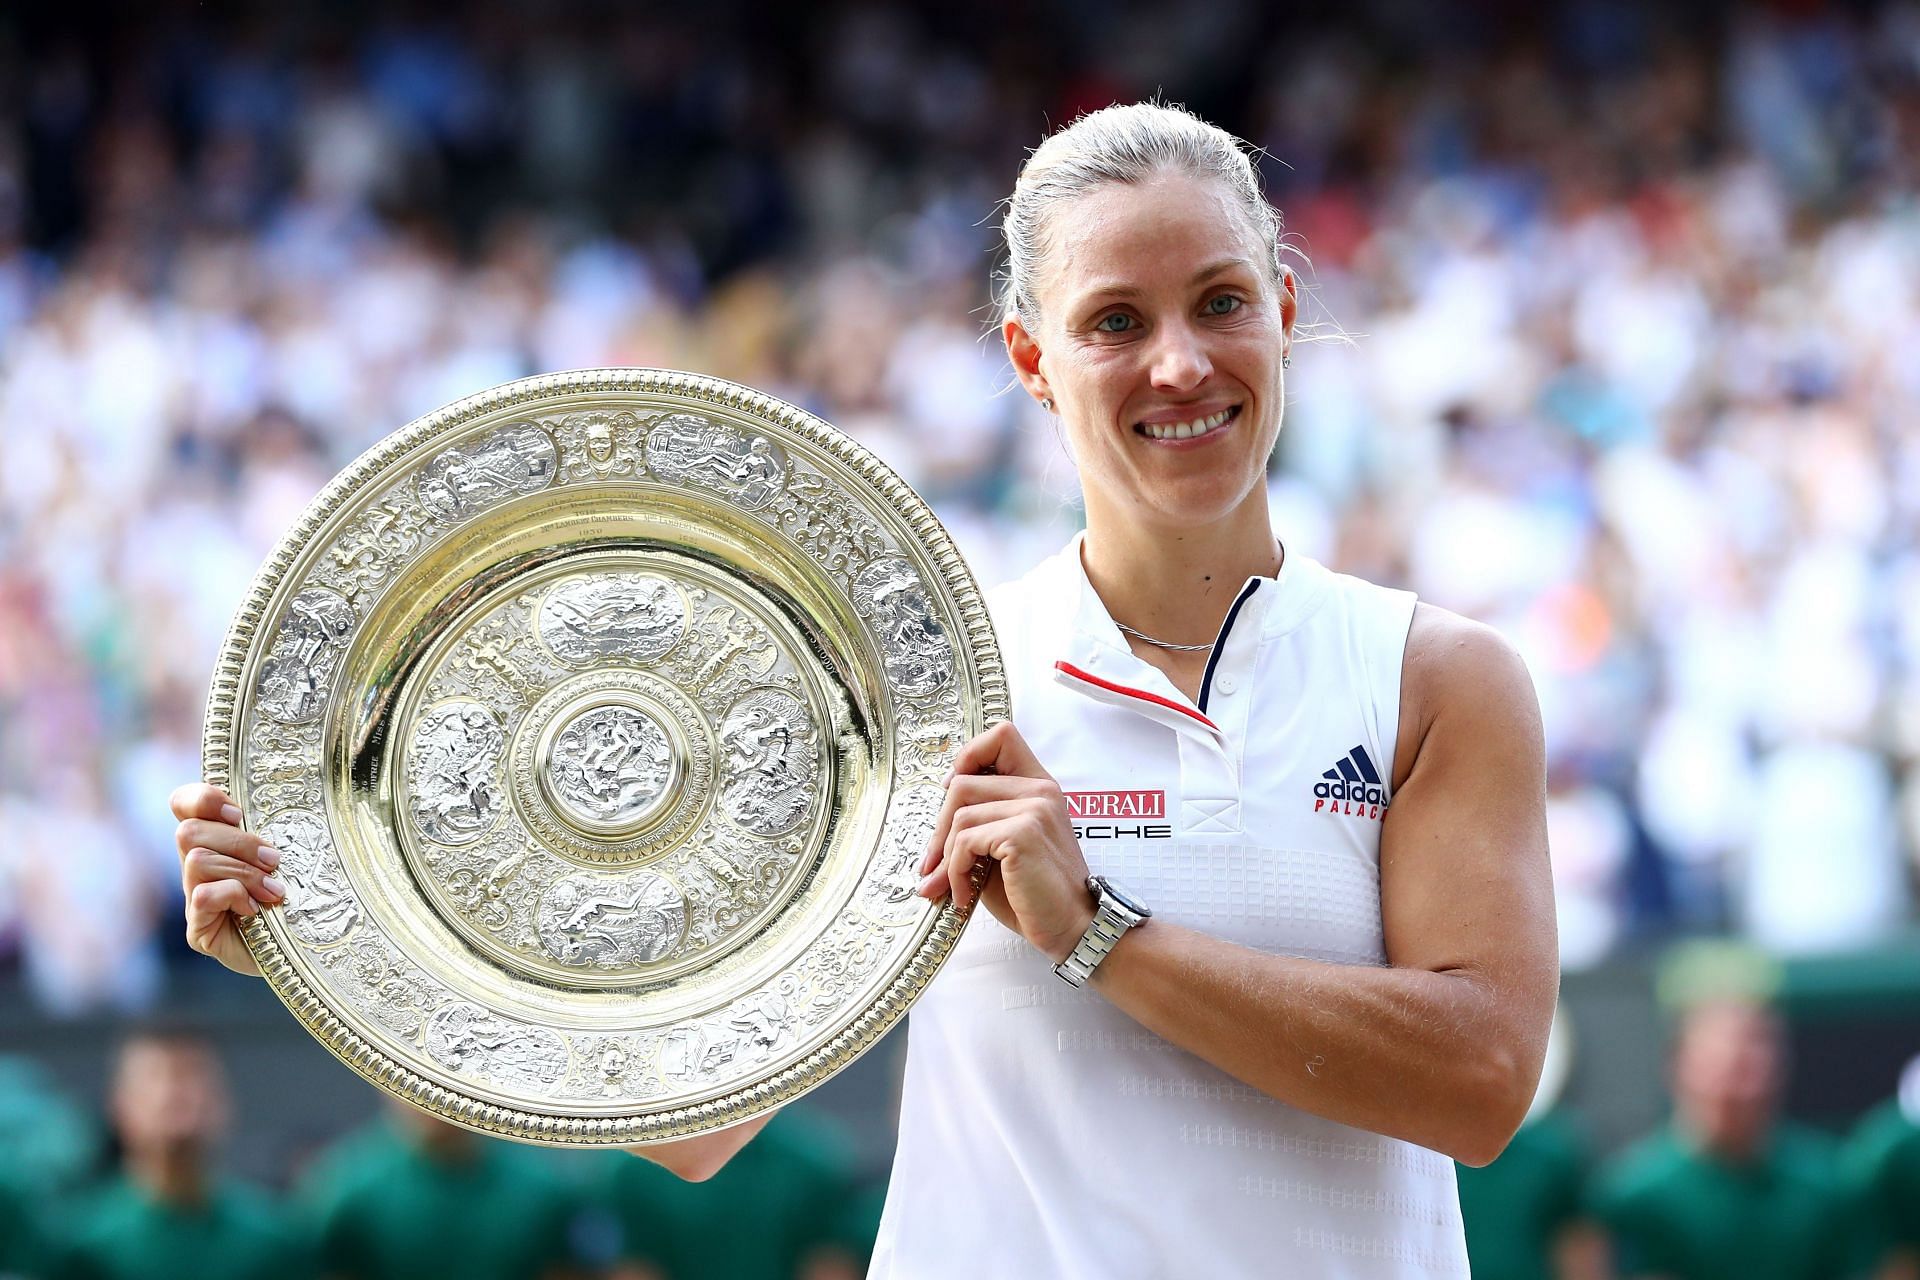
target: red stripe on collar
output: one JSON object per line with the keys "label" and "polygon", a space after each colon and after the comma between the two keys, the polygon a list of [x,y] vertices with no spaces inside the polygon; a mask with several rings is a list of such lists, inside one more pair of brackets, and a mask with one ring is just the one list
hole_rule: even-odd
{"label": "red stripe on collar", "polygon": [[1055,669],[1073,678],[1121,695],[1157,704],[1192,718],[1217,733],[1219,728],[1211,719],[1196,710],[1150,692],[1122,685],[1100,678],[1061,659],[1054,664]]}

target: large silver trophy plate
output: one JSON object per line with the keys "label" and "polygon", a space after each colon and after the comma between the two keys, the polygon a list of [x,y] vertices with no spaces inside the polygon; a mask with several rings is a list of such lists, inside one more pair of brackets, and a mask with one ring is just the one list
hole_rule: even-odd
{"label": "large silver trophy plate", "polygon": [[613,1144],[686,1136],[736,1123],[804,1092],[852,1060],[900,1018],[952,948],[963,919],[912,892],[958,746],[1007,712],[1003,673],[980,593],[952,542],[925,504],[884,463],[813,415],[738,384],[671,371],[603,368],[520,380],[462,400],[405,427],[349,466],[308,508],[257,577],[230,631],[211,690],[204,743],[205,773],[282,852],[287,901],[244,922],[244,937],[274,990],[332,1052],[383,1090],[467,1127],[538,1143]]}

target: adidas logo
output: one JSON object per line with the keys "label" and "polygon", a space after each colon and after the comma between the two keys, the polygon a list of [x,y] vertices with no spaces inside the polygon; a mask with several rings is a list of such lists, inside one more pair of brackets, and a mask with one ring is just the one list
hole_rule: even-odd
{"label": "adidas logo", "polygon": [[1323,779],[1314,785],[1314,813],[1325,812],[1378,819],[1389,804],[1382,777],[1363,745],[1357,745],[1321,775]]}

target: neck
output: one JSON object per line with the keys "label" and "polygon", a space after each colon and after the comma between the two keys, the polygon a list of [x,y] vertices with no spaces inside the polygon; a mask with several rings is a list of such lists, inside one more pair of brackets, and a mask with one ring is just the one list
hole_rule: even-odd
{"label": "neck", "polygon": [[1088,525],[1083,547],[1083,563],[1089,579],[1111,617],[1165,641],[1178,644],[1205,644],[1214,640],[1229,608],[1248,577],[1276,575],[1282,561],[1271,527],[1264,489],[1257,489],[1227,516],[1208,525],[1170,528],[1112,508],[1088,495]]}
{"label": "neck", "polygon": [[1696,1148],[1727,1163],[1739,1165],[1751,1163],[1763,1153],[1768,1135],[1764,1128],[1734,1128],[1710,1124],[1683,1111],[1676,1116],[1681,1129]]}
{"label": "neck", "polygon": [[129,1151],[126,1157],[126,1170],[129,1178],[155,1200],[170,1205],[191,1206],[200,1204],[204,1199],[207,1187],[206,1170],[198,1149],[188,1144],[164,1146],[142,1151]]}

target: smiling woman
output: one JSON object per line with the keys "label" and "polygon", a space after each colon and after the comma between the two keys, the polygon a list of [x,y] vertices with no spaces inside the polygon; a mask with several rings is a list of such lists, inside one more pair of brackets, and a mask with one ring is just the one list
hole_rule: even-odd
{"label": "smiling woman", "polygon": [[[1403,1277],[1466,1273],[1464,1241],[1450,1159],[1486,1163],[1511,1137],[1535,1089],[1557,978],[1544,819],[1543,748],[1531,683],[1513,652],[1488,629],[1284,551],[1268,519],[1265,472],[1282,420],[1299,291],[1245,149],[1226,133],[1176,108],[1143,103],[1094,112],[1047,140],[1029,159],[1006,210],[1000,329],[1021,386],[1061,419],[1082,479],[1088,529],[1066,551],[991,597],[1008,671],[1014,717],[964,750],[923,866],[922,893],[968,897],[976,864],[992,861],[978,919],[913,1014],[898,1149],[874,1277],[1192,1275]],[[955,1202],[993,1206],[981,1229],[951,1230]],[[1121,803],[1160,821],[1099,822]]]}

